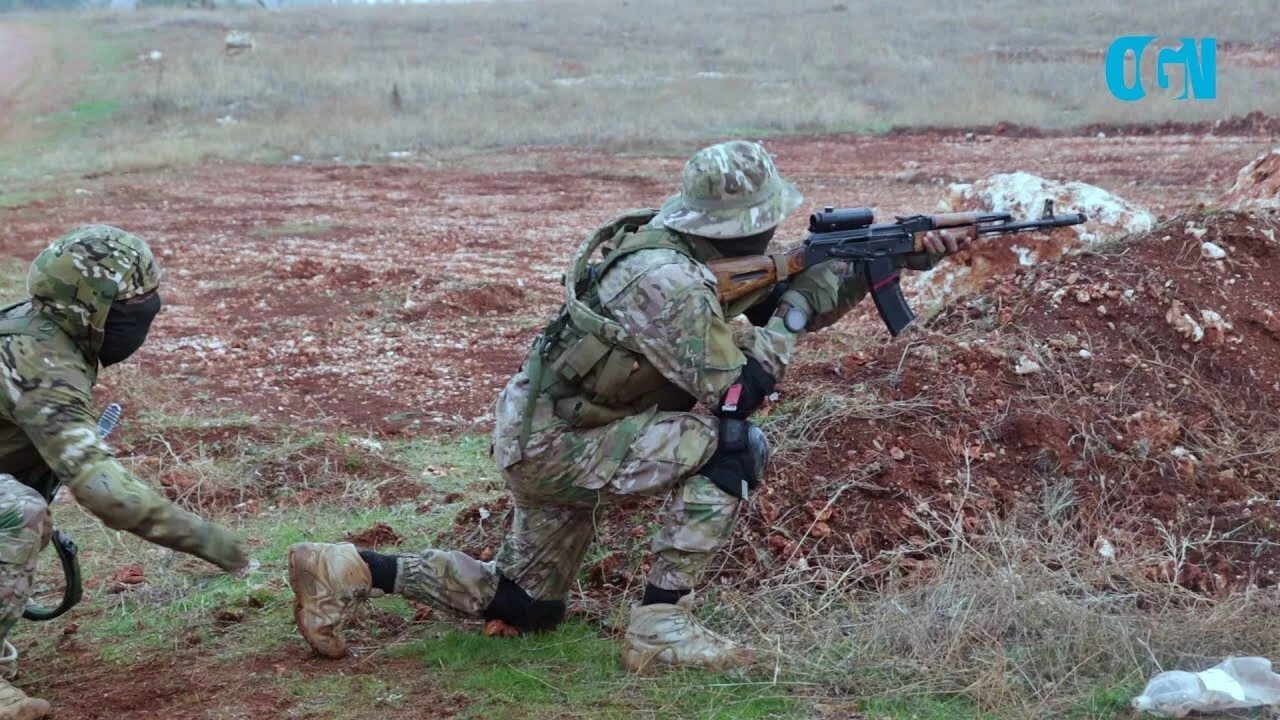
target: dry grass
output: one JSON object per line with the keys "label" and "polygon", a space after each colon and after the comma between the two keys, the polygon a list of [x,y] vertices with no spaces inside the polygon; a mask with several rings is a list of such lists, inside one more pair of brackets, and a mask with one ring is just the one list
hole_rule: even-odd
{"label": "dry grass", "polygon": [[[92,78],[92,93],[121,102],[115,117],[88,130],[98,160],[106,165],[188,161],[208,156],[270,160],[386,157],[389,152],[414,152],[418,158],[450,158],[472,150],[552,144],[661,149],[731,135],[885,129],[897,125],[973,125],[1005,121],[1055,127],[1086,123],[1216,119],[1257,109],[1275,112],[1280,82],[1274,68],[1219,61],[1218,101],[1181,103],[1162,96],[1138,103],[1116,102],[1105,89],[1101,55],[1117,34],[1133,30],[1136,18],[1154,17],[1171,36],[1216,34],[1219,42],[1269,47],[1280,34],[1280,21],[1267,0],[1234,3],[1230,12],[1210,0],[1129,3],[1077,2],[1048,6],[1004,0],[982,5],[911,2],[834,3],[828,0],[679,3],[674,0],[599,3],[575,0],[560,2],[481,3],[414,7],[300,8],[285,11],[155,12],[92,17],[92,36],[130,47],[130,58],[157,48],[165,54],[159,64],[137,60]],[[257,49],[234,57],[223,53],[223,38],[230,29],[251,32]]]}
{"label": "dry grass", "polygon": [[[801,564],[768,580],[768,586],[745,597],[725,592],[725,599],[736,607],[717,616],[763,647],[772,648],[778,673],[815,694],[866,699],[956,695],[994,717],[1041,718],[1112,716],[1158,670],[1178,668],[1201,669],[1230,654],[1277,657],[1280,601],[1274,592],[1249,592],[1212,602],[1172,584],[1148,581],[1143,570],[1170,559],[1178,563],[1200,540],[1171,537],[1169,544],[1120,548],[1112,561],[1080,545],[1076,517],[1063,520],[1025,516],[992,522],[986,530],[965,530],[960,522],[946,522],[940,532],[936,517],[920,519],[929,546],[887,553],[866,563],[856,558],[823,558],[821,567]],[[933,558],[924,564],[916,560],[923,550]]]}

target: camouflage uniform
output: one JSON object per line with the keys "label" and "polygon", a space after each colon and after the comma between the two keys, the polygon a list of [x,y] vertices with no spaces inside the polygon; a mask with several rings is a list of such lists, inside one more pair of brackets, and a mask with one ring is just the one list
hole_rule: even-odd
{"label": "camouflage uniform", "polygon": [[51,522],[46,501],[59,483],[66,485],[79,503],[113,529],[125,530],[151,542],[200,557],[229,570],[241,568],[246,560],[239,540],[225,530],[175,506],[120,465],[98,435],[96,414],[90,398],[111,303],[140,297],[157,289],[160,274],[150,250],[141,239],[113,227],[94,225],[76,229],[51,244],[33,263],[26,281],[31,300],[0,310],[0,373],[4,387],[0,395],[0,549],[0,640],[6,635],[21,614],[28,595],[34,560],[50,539]]}
{"label": "camouflage uniform", "polygon": [[[514,501],[514,523],[495,561],[484,564],[456,551],[431,550],[401,557],[396,589],[412,597],[472,614],[480,614],[494,594],[500,573],[538,600],[564,600],[594,535],[596,512],[602,507],[678,490],[669,520],[653,541],[654,562],[648,581],[665,589],[688,589],[731,532],[739,500],[697,473],[717,447],[717,418],[691,412],[696,402],[716,408],[751,356],[778,379],[790,362],[796,338],[776,317],[762,327],[736,327],[729,321],[759,301],[766,291],[724,306],[717,297],[716,281],[705,263],[724,256],[707,238],[737,237],[775,225],[801,201],[798,192],[773,172],[765,184],[750,176],[737,179],[760,199],[744,218],[738,210],[720,215],[688,209],[688,193],[671,198],[660,211],[636,211],[622,216],[592,234],[574,257],[566,307],[539,340],[523,368],[509,382],[497,400],[492,452]],[[712,168],[686,165],[686,189],[711,171],[721,172],[735,160],[712,155]],[[606,250],[594,284],[586,280],[586,264],[598,247]],[[730,153],[747,143],[719,145]]]}
{"label": "camouflage uniform", "polygon": [[[513,525],[495,561],[481,562],[461,552],[431,549],[416,554],[385,556],[343,544],[299,543],[291,548],[289,565],[298,630],[317,652],[335,658],[347,653],[341,630],[352,605],[379,589],[530,630],[549,629],[561,621],[574,578],[594,535],[597,512],[610,505],[676,492],[670,519],[653,540],[654,560],[641,605],[634,608],[623,648],[623,664],[638,672],[653,664],[725,669],[750,663],[751,651],[704,628],[691,613],[692,590],[701,572],[731,533],[739,503],[763,470],[767,449],[760,432],[745,422],[790,364],[799,330],[789,330],[781,316],[799,309],[805,331],[827,326],[867,294],[861,275],[841,263],[825,262],[792,277],[773,317],[758,317],[768,289],[726,304],[719,301],[716,278],[706,263],[723,257],[763,253],[777,224],[801,202],[800,194],[780,177],[764,150],[754,143],[730,142],[702,149],[685,165],[682,189],[658,210],[639,210],[622,215],[593,233],[577,250],[565,279],[566,301],[498,398],[491,451],[514,501]],[[751,307],[753,324],[731,322]],[[699,402],[716,415],[691,412]]]}

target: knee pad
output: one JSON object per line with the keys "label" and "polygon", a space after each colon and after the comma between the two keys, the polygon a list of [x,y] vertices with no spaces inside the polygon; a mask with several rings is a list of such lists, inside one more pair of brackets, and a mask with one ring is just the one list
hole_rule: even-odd
{"label": "knee pad", "polygon": [[566,618],[567,608],[565,601],[555,600],[534,600],[518,585],[505,577],[500,577],[499,586],[494,598],[482,613],[482,617],[487,620],[501,620],[523,632],[538,632],[554,630]]}
{"label": "knee pad", "polygon": [[761,429],[744,420],[726,418],[721,420],[718,446],[716,451],[701,472],[720,488],[734,497],[745,498],[749,490],[756,487],[762,477],[770,455],[770,449],[765,435]]}

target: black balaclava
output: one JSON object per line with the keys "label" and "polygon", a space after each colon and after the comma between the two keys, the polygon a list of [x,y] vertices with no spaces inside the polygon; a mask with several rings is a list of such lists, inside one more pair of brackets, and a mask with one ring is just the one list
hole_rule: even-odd
{"label": "black balaclava", "polygon": [[144,343],[150,326],[161,307],[161,300],[158,290],[126,301],[117,301],[112,304],[104,325],[104,339],[98,354],[99,361],[104,368],[127,359]]}
{"label": "black balaclava", "polygon": [[729,257],[738,257],[764,254],[776,230],[776,226],[763,232],[748,236],[722,239],[712,238],[706,238],[718,251]]}

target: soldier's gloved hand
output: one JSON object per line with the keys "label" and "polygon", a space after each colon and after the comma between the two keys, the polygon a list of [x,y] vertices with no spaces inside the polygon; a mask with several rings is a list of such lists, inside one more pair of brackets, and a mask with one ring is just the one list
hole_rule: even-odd
{"label": "soldier's gloved hand", "polygon": [[68,484],[77,502],[111,528],[126,531],[155,544],[199,557],[231,573],[238,573],[249,564],[241,539],[226,529],[178,507],[128,472],[112,458],[86,468]]}
{"label": "soldier's gloved hand", "polygon": [[739,377],[722,398],[720,406],[714,413],[723,418],[732,418],[744,421],[759,408],[767,397],[772,394],[776,385],[776,378],[755,358],[748,356],[747,361]]}
{"label": "soldier's gloved hand", "polygon": [[198,550],[190,553],[216,565],[228,573],[239,574],[248,567],[250,560],[245,550],[243,538],[217,524],[202,519],[203,525],[197,534],[203,536],[197,541]]}

